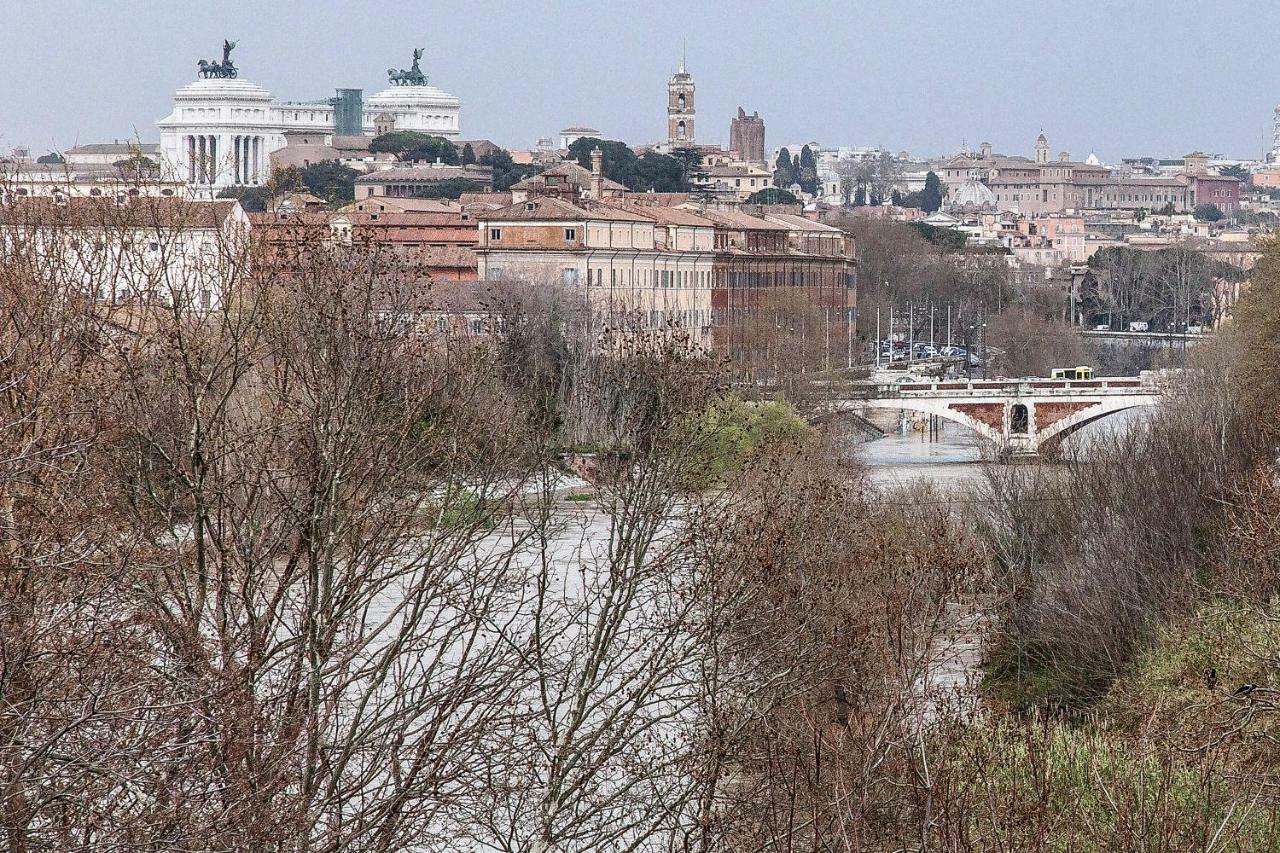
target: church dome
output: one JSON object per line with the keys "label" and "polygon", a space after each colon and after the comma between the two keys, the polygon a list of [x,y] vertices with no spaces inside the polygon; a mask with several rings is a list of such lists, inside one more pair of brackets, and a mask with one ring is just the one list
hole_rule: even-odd
{"label": "church dome", "polygon": [[994,209],[997,204],[997,198],[993,191],[979,180],[969,179],[956,189],[950,200],[948,207],[953,210],[979,210]]}

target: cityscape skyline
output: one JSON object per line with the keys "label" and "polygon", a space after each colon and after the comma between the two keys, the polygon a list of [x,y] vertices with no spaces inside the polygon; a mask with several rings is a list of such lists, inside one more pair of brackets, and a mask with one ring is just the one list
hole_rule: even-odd
{"label": "cityscape skyline", "polygon": [[[243,76],[286,100],[317,100],[346,85],[376,91],[385,85],[385,67],[407,65],[412,47],[426,47],[423,67],[432,82],[463,99],[462,135],[522,149],[568,125],[589,124],[608,137],[639,145],[664,139],[665,84],[687,46],[689,69],[699,84],[699,140],[724,144],[736,107],[759,112],[769,125],[767,147],[814,140],[826,145],[876,145],[934,156],[989,141],[1006,153],[1029,154],[1034,136],[1043,128],[1053,147],[1081,158],[1094,150],[1106,161],[1139,155],[1177,156],[1196,148],[1233,158],[1260,158],[1270,146],[1270,124],[1280,79],[1259,42],[1232,43],[1231,55],[1194,3],[1133,3],[1095,18],[1065,13],[1075,6],[1045,2],[1038,9],[1055,26],[1028,29],[995,3],[980,2],[961,7],[860,3],[852,8],[817,2],[799,9],[772,3],[758,5],[755,17],[735,16],[728,4],[710,3],[691,8],[656,0],[641,20],[599,17],[585,38],[581,11],[550,1],[515,14],[508,3],[475,4],[467,14],[434,18],[418,27],[398,16],[360,14],[374,6],[316,2],[303,18],[287,7],[256,7],[246,3],[156,9],[135,0],[102,10],[65,0],[17,9],[7,17],[14,46],[0,57],[0,75],[12,82],[0,110],[0,148],[26,145],[36,153],[114,139],[153,141],[176,88],[195,78],[195,60],[213,55],[224,37],[240,41],[237,57]],[[75,74],[76,58],[93,71],[56,92],[47,87],[50,66]],[[1265,13],[1261,4],[1233,1],[1215,6],[1220,20]],[[1223,60],[1251,71],[1249,85],[1221,86]],[[1150,67],[1133,63],[1134,38],[1147,39]],[[777,37],[807,27],[821,35],[820,43]],[[1178,46],[1182,62],[1164,62],[1169,45]],[[682,27],[668,24],[679,11]]]}

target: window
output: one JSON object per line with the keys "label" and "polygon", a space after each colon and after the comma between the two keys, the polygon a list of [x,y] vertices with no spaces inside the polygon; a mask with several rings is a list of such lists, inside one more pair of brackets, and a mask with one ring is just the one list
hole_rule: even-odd
{"label": "window", "polygon": [[564,238],[566,242],[572,242],[576,240],[576,228],[564,228]]}
{"label": "window", "polygon": [[489,228],[489,241],[500,241],[502,238],[502,232],[500,228]]}

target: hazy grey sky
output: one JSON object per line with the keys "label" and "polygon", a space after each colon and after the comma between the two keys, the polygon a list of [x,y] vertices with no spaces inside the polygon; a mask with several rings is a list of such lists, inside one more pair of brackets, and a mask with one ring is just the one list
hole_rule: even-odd
{"label": "hazy grey sky", "polygon": [[525,147],[569,124],[586,123],[634,144],[664,137],[665,85],[688,41],[688,66],[698,86],[698,139],[726,142],[728,122],[738,104],[766,118],[768,146],[808,139],[828,144],[879,145],[932,155],[990,139],[999,151],[1028,154],[1042,126],[1054,148],[1082,158],[1092,149],[1105,159],[1144,154],[1175,156],[1195,148],[1234,157],[1257,157],[1270,143],[1270,120],[1280,92],[1272,3],[1174,0],[1164,2],[985,0],[922,2],[803,0],[776,2],[485,0],[346,0],[189,2],[178,0],[0,0],[0,149],[26,143],[36,151],[138,135],[146,142],[159,138],[153,122],[170,112],[172,91],[195,77],[195,60],[218,57],[223,37],[239,40],[234,57],[244,76],[284,99],[323,99],[339,86],[362,87],[368,96],[386,86],[385,68],[409,66],[412,46],[426,47],[423,65],[432,83],[462,98],[463,137],[487,137],[509,147]]}

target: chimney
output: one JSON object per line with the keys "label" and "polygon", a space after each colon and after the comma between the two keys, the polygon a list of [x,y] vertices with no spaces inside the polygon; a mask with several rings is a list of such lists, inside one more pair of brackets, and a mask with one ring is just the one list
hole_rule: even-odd
{"label": "chimney", "polygon": [[589,198],[595,201],[601,201],[603,193],[603,154],[601,149],[597,146],[591,151],[591,177],[589,193],[588,194]]}

